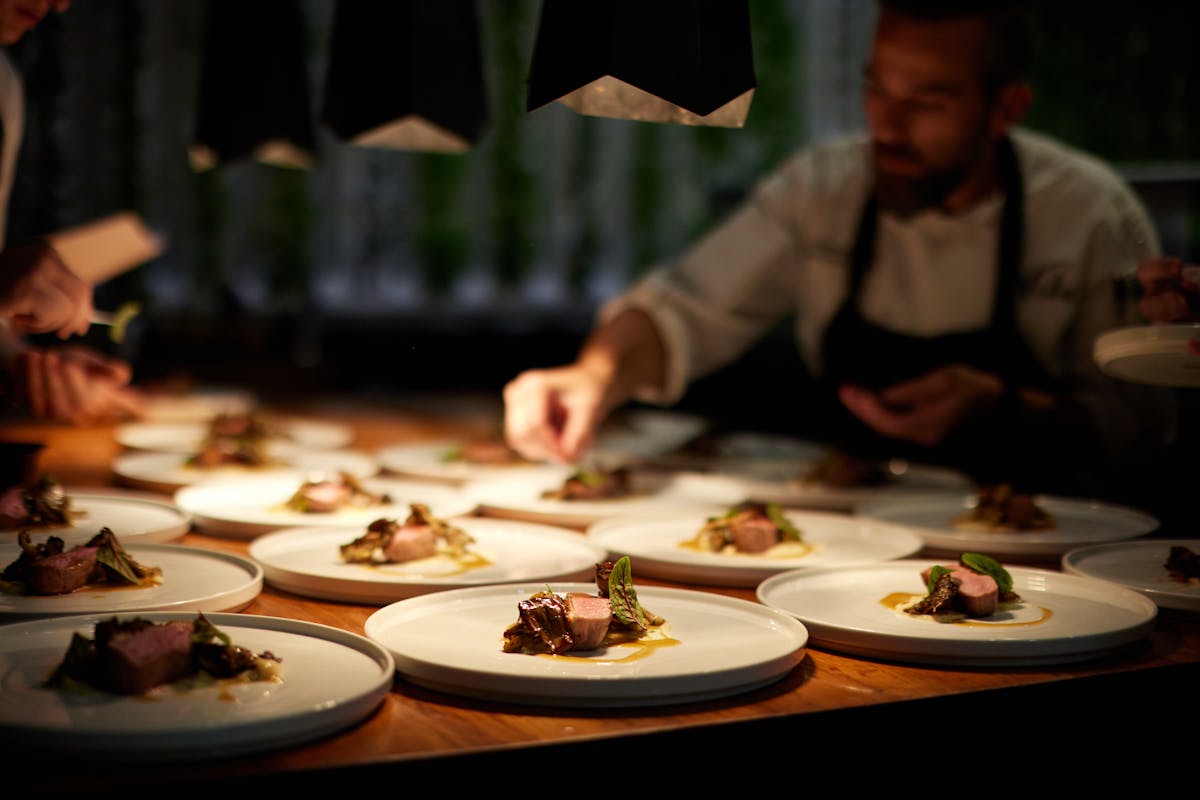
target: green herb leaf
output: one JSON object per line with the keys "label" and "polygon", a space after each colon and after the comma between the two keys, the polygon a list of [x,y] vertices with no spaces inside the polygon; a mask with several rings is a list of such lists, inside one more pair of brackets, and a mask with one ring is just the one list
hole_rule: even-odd
{"label": "green herb leaf", "polygon": [[942,576],[950,573],[953,571],[941,565],[936,565],[931,569],[927,586],[927,592],[931,594]]}
{"label": "green herb leaf", "polygon": [[138,570],[133,561],[121,550],[111,544],[103,544],[97,551],[97,562],[106,567],[110,576],[118,576],[130,584],[136,585],[140,583],[140,578]]}
{"label": "green herb leaf", "polygon": [[232,641],[230,636],[216,628],[201,612],[194,623],[191,641],[195,644],[210,644],[215,639],[225,646],[231,645]]}
{"label": "green herb leaf", "polygon": [[444,463],[450,463],[463,460],[464,456],[464,448],[460,447],[454,447],[445,451],[441,456],[441,461]]}
{"label": "green herb leaf", "polygon": [[960,558],[961,563],[978,573],[991,576],[996,582],[1002,596],[1013,590],[1013,581],[1009,572],[996,560],[988,556],[977,553],[963,553]]}
{"label": "green herb leaf", "polygon": [[781,533],[783,540],[798,541],[802,541],[802,534],[786,517],[780,505],[776,503],[770,503],[766,505],[766,515]]}
{"label": "green herb leaf", "polygon": [[633,586],[629,556],[622,556],[614,565],[609,577],[609,598],[614,614],[621,623],[645,630],[650,626],[647,617],[638,600],[636,590]]}

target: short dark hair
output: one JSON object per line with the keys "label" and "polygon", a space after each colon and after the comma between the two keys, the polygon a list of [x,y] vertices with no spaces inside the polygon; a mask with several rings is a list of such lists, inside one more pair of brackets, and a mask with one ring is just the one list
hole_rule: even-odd
{"label": "short dark hair", "polygon": [[980,60],[981,78],[986,89],[995,90],[1009,83],[1028,80],[1032,67],[1034,44],[1034,31],[1029,0],[878,0],[879,7],[911,18],[937,20],[983,18],[989,30]]}

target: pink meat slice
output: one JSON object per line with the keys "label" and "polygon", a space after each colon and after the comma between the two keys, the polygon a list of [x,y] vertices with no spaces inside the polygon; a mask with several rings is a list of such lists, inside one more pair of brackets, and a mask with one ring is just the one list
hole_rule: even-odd
{"label": "pink meat slice", "polygon": [[[999,599],[999,587],[991,576],[978,573],[962,565],[942,565],[951,572],[951,577],[958,585],[959,595],[968,614],[977,617],[989,616],[995,612]],[[932,567],[922,571],[922,578],[927,583]]]}
{"label": "pink meat slice", "polygon": [[351,491],[348,487],[337,483],[330,482],[315,485],[308,487],[304,490],[304,496],[307,502],[307,510],[311,512],[323,513],[337,511],[347,500]]}
{"label": "pink meat slice", "polygon": [[194,624],[190,621],[179,620],[149,627],[141,630],[116,634],[102,651],[102,668],[113,691],[123,694],[141,694],[157,686],[177,680],[191,671],[191,637]]}
{"label": "pink meat slice", "polygon": [[756,517],[736,522],[731,528],[730,535],[737,551],[747,553],[758,553],[765,552],[779,542],[778,530],[771,520],[761,517]]}
{"label": "pink meat slice", "polygon": [[398,528],[393,534],[384,550],[386,560],[393,563],[400,563],[433,556],[437,553],[436,538],[433,528],[428,525],[406,525]]}
{"label": "pink meat slice", "polygon": [[568,593],[565,597],[569,627],[574,641],[573,650],[590,650],[598,648],[603,642],[607,634],[612,615],[610,599],[579,593]]}
{"label": "pink meat slice", "polygon": [[78,546],[69,550],[37,560],[28,567],[24,578],[27,593],[37,595],[56,595],[69,593],[85,585],[96,566],[99,547]]}

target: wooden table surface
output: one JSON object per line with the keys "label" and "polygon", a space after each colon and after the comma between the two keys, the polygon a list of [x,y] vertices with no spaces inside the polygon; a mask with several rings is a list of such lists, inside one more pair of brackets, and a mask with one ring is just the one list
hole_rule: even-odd
{"label": "wooden table surface", "polygon": [[[1155,758],[1171,748],[1173,720],[1185,708],[1184,727],[1194,725],[1200,662],[1200,615],[1160,611],[1150,638],[1125,653],[1078,664],[1012,668],[944,668],[859,659],[809,646],[795,669],[778,683],[737,696],[682,705],[626,709],[543,708],[470,700],[423,689],[399,677],[379,710],[361,724],[330,738],[259,755],[207,758],[201,753],[184,763],[91,763],[57,753],[27,753],[5,776],[33,775],[41,791],[193,785],[318,788],[357,784],[358,779],[405,780],[427,776],[486,777],[501,787],[504,775],[582,762],[653,764],[664,753],[690,753],[687,771],[699,775],[707,753],[717,760],[802,759],[804,773],[819,767],[823,758],[867,750],[929,767],[930,763],[902,743],[943,727],[938,719],[961,719],[968,729],[984,725],[1006,748],[1022,741],[1042,757],[1064,739],[1089,745],[1092,753],[1119,752],[1122,762],[1153,741]],[[486,433],[496,422],[488,413],[463,413],[451,403],[336,399],[307,402],[286,411],[352,426],[355,448],[370,453],[388,445],[434,437]],[[112,427],[80,428],[10,421],[0,431],[0,440],[44,442],[37,466],[73,488],[119,486],[110,466],[121,450]],[[267,586],[243,613],[307,620],[362,634],[365,620],[378,606],[309,599]],[[191,531],[180,543],[246,555],[250,542]],[[754,602],[753,589],[711,589]],[[956,752],[956,734],[931,749]],[[1137,727],[1116,727],[1115,718],[1134,714]],[[672,585],[646,579],[646,585]]]}

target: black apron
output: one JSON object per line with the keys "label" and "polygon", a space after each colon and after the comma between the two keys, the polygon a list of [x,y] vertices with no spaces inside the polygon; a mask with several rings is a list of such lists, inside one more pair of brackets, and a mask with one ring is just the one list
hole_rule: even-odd
{"label": "black apron", "polygon": [[846,451],[869,457],[901,457],[924,463],[938,463],[965,471],[979,481],[1018,480],[1016,473],[1024,459],[1014,427],[1015,403],[1008,404],[1007,413],[994,413],[973,421],[931,449],[877,434],[845,409],[836,398],[837,386],[848,383],[874,390],[918,377],[939,367],[957,363],[969,365],[1000,376],[1008,389],[1024,386],[1048,387],[1051,381],[1016,329],[1015,306],[1020,284],[1023,226],[1023,183],[1011,140],[1003,139],[998,145],[998,172],[1004,194],[992,315],[988,324],[981,329],[927,337],[909,335],[886,329],[864,319],[856,306],[874,257],[878,209],[874,192],[869,196],[863,208],[851,257],[848,293],[823,336],[822,351],[825,373],[820,382],[830,417],[825,424],[829,437]]}

